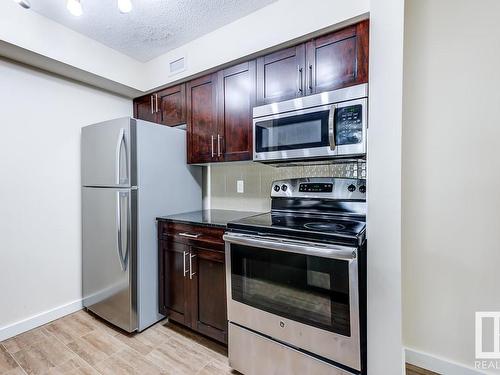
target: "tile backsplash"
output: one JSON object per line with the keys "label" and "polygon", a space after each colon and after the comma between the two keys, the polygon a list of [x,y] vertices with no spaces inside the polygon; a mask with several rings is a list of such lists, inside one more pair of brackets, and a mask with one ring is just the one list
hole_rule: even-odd
{"label": "tile backsplash", "polygon": [[[366,178],[366,164],[362,162],[355,162],[325,165],[316,165],[275,167],[259,163],[247,162],[249,163],[228,163],[211,165],[207,167],[204,188],[205,205],[213,209],[229,209],[261,212],[270,210],[270,194],[272,182],[276,180],[303,177],[333,177]],[[244,185],[244,193],[237,193],[237,180],[242,180]]]}

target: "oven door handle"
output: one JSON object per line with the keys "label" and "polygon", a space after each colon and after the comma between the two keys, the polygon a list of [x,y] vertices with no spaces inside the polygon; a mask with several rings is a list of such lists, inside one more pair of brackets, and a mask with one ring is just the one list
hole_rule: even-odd
{"label": "oven door handle", "polygon": [[330,148],[332,151],[335,150],[336,146],[335,141],[335,127],[334,129],[335,113],[337,108],[337,104],[332,104],[329,111],[328,124],[328,129]]}
{"label": "oven door handle", "polygon": [[346,260],[352,260],[357,258],[357,248],[337,245],[317,243],[306,241],[291,240],[273,237],[261,236],[256,236],[234,233],[225,233],[223,238],[226,242],[236,244],[292,253],[314,256],[333,259]]}

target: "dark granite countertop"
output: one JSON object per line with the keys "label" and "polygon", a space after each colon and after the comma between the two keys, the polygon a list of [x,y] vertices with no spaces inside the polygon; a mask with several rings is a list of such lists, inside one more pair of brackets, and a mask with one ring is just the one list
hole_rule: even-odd
{"label": "dark granite countertop", "polygon": [[214,209],[210,210],[203,210],[158,217],[157,220],[177,222],[199,225],[220,227],[225,228],[228,222],[238,220],[243,218],[260,214],[260,212],[237,211],[233,210],[223,210]]}

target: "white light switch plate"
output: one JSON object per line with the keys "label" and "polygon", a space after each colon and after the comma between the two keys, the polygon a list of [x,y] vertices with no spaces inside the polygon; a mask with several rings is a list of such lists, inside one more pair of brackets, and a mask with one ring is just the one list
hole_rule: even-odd
{"label": "white light switch plate", "polygon": [[237,180],[237,193],[244,193],[244,180]]}

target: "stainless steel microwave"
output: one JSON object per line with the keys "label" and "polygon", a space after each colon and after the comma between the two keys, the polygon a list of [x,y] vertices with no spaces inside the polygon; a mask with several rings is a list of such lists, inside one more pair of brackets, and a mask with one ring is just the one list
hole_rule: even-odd
{"label": "stainless steel microwave", "polygon": [[254,147],[253,160],[260,162],[278,162],[292,160],[325,159],[340,157],[358,157],[366,155],[368,84],[362,84],[345,88],[281,102],[261,106],[253,108],[253,127]]}

